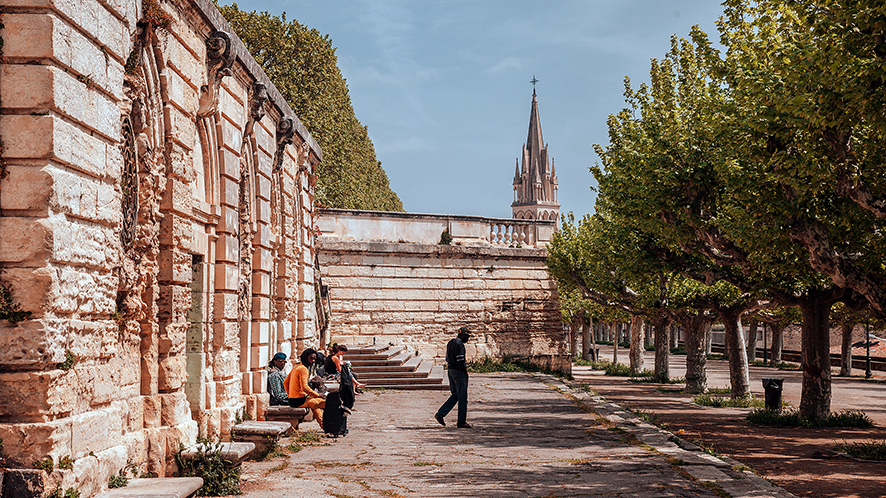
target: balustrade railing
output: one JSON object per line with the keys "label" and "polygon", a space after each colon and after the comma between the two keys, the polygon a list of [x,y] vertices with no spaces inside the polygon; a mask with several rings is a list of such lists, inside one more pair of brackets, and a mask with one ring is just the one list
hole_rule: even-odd
{"label": "balustrade railing", "polygon": [[489,224],[490,228],[489,241],[492,245],[512,246],[517,247],[528,246],[532,247],[535,243],[535,237],[534,233],[535,224],[531,222],[513,222],[500,220],[496,220]]}

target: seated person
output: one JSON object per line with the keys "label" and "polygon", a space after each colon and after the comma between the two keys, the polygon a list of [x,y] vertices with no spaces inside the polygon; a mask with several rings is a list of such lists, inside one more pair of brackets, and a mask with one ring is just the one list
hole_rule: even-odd
{"label": "seated person", "polygon": [[330,364],[327,367],[327,372],[333,372],[341,375],[343,368],[350,370],[350,374],[353,380],[353,384],[358,393],[363,391],[360,390],[367,385],[366,384],[360,383],[352,369],[349,368],[350,364],[343,359],[343,356],[348,350],[347,346],[343,345],[333,344],[331,351],[331,355],[326,361]]}
{"label": "seated person", "polygon": [[282,351],[275,354],[267,367],[268,372],[267,389],[270,396],[270,406],[284,406],[288,405],[288,395],[284,386],[285,374],[285,368],[287,356]]}
{"label": "seated person", "polygon": [[311,389],[309,385],[309,369],[316,360],[316,353],[313,349],[309,348],[303,351],[300,356],[301,362],[290,373],[283,382],[288,395],[288,402],[291,407],[304,407],[309,408],[313,411],[314,417],[322,429],[323,426],[323,410],[325,407],[325,396]]}

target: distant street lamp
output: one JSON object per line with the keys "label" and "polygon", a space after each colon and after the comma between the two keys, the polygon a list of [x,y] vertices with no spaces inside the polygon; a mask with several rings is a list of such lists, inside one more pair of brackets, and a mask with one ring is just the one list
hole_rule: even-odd
{"label": "distant street lamp", "polygon": [[869,380],[872,376],[870,349],[871,346],[875,346],[879,344],[879,342],[871,342],[871,335],[869,329],[869,323],[866,323],[865,326],[866,333],[865,340],[856,342],[852,344],[852,347],[859,347],[864,346],[866,349],[866,367],[865,378]]}

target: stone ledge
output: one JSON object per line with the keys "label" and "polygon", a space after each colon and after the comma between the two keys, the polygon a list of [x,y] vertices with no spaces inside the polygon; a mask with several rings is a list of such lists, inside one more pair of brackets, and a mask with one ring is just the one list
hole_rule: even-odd
{"label": "stone ledge", "polygon": [[[433,255],[437,257],[454,257],[459,256],[463,258],[506,257],[511,260],[522,259],[533,259],[544,260],[547,256],[547,250],[543,248],[513,248],[497,246],[453,245],[381,242],[345,241],[321,237],[317,240],[316,251],[330,253],[377,253],[387,255]],[[328,263],[321,266],[330,266]]]}
{"label": "stone ledge", "polygon": [[131,479],[125,487],[114,489],[98,495],[96,498],[186,498],[195,494],[203,485],[203,479],[199,477],[178,477],[176,478]]}
{"label": "stone ledge", "polygon": [[[251,454],[255,449],[255,444],[250,442],[226,442],[221,444],[221,458],[232,463],[239,463]],[[196,457],[201,449],[205,452],[214,448],[215,445],[199,444],[188,448],[181,453],[181,459],[190,460]]]}

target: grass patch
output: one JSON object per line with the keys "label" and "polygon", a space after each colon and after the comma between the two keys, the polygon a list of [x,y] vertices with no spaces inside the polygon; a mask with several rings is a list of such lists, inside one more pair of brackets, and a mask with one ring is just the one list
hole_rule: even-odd
{"label": "grass patch", "polygon": [[294,453],[298,452],[302,450],[303,446],[297,443],[290,443],[290,444],[286,446],[286,450],[290,452],[290,453]]}
{"label": "grass patch", "polygon": [[469,372],[476,373],[511,372],[541,373],[554,376],[560,378],[566,378],[571,380],[572,376],[567,374],[547,368],[541,368],[523,359],[504,356],[501,361],[494,360],[486,355],[482,360],[472,362],[467,365]]}
{"label": "grass patch", "polygon": [[707,391],[708,394],[730,394],[731,392],[731,387],[725,387],[723,388],[709,388]]}
{"label": "grass patch", "polygon": [[874,426],[873,422],[867,415],[860,411],[854,411],[848,410],[829,414],[824,420],[813,421],[800,416],[798,410],[787,410],[780,412],[774,412],[763,409],[755,409],[748,414],[746,418],[747,422],[755,426],[821,428],[828,427],[851,428],[869,428]]}
{"label": "grass patch", "polygon": [[316,432],[311,431],[309,432],[299,432],[297,437],[295,439],[295,443],[308,443],[306,444],[315,443],[321,443],[321,436]]}
{"label": "grass patch", "polygon": [[419,462],[415,462],[411,465],[416,466],[443,466],[443,463],[418,461]]}
{"label": "grass patch", "polygon": [[[645,375],[640,377],[633,377],[629,379],[630,382],[641,383],[648,383],[671,384],[685,384],[685,378],[681,377],[671,378],[662,380],[662,379],[654,377],[654,375],[647,376]],[[643,372],[651,372],[647,370]]]}
{"label": "grass patch", "polygon": [[775,368],[780,370],[791,371],[795,371],[800,370],[800,365],[798,364],[786,362],[770,363],[772,362],[765,363],[760,360],[755,360],[749,364],[753,366],[769,368]]}
{"label": "grass patch", "polygon": [[875,441],[865,442],[860,442],[840,445],[835,447],[835,451],[843,452],[852,457],[864,460],[886,461],[886,440],[879,442]]}
{"label": "grass patch", "polygon": [[707,354],[706,357],[707,360],[725,360],[727,359],[725,355],[723,354],[717,353],[713,353],[711,354]]}
{"label": "grass patch", "polygon": [[674,355],[686,355],[686,352],[684,346],[677,346],[679,347],[672,348],[670,349],[670,353]]}
{"label": "grass patch", "polygon": [[720,407],[753,408],[763,408],[765,405],[765,400],[757,398],[752,395],[744,397],[734,398],[729,397],[713,396],[707,393],[694,396],[691,401],[699,406]]}

